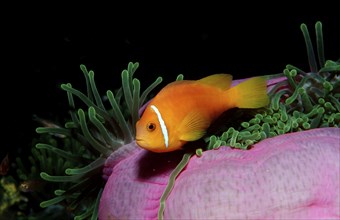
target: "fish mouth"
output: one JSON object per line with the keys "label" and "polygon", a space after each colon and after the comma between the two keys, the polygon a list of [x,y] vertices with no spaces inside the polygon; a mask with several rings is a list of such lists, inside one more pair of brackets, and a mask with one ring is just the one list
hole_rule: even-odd
{"label": "fish mouth", "polygon": [[144,146],[146,142],[142,139],[140,138],[136,138],[136,142],[138,146],[139,145],[141,147],[143,147]]}

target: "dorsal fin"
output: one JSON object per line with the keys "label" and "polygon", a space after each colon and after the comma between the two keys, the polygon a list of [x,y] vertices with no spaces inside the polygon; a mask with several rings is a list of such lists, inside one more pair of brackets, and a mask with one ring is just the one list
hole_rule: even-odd
{"label": "dorsal fin", "polygon": [[232,75],[228,74],[215,74],[203,78],[199,80],[196,81],[199,83],[200,83],[218,88],[224,90],[226,90],[230,88],[231,87],[232,79]]}

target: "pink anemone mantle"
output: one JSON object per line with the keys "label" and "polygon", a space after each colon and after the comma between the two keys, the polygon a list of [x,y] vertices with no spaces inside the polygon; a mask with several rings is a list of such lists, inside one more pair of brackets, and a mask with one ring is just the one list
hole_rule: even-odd
{"label": "pink anemone mantle", "polygon": [[[286,134],[266,139],[256,144],[249,150],[241,150],[224,147],[214,150],[205,151],[200,158],[195,155],[191,157],[188,164],[177,177],[173,189],[165,202],[164,219],[340,219],[340,128],[320,128],[310,130]],[[133,142],[113,152],[106,162],[104,170],[104,177],[107,181],[101,197],[99,211],[99,219],[157,219],[160,206],[160,199],[168,183],[170,174],[181,160],[183,155],[182,151],[163,154],[152,153],[142,149]],[[273,85],[278,81],[269,81],[268,89]]]}

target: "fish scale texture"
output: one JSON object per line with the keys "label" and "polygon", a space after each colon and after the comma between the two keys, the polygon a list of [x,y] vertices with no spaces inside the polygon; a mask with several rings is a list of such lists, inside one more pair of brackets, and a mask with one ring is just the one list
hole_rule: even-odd
{"label": "fish scale texture", "polygon": [[[257,144],[250,150],[246,151],[222,147],[217,150],[205,151],[201,157],[193,156],[188,165],[177,178],[173,189],[165,203],[164,219],[340,219],[340,128],[325,128],[282,135],[264,140]],[[104,189],[100,204],[99,219],[157,219],[160,198],[165,188],[171,172],[181,159],[181,151],[168,154],[159,154],[151,153],[136,149],[130,156],[122,160],[112,168],[112,172]]]}

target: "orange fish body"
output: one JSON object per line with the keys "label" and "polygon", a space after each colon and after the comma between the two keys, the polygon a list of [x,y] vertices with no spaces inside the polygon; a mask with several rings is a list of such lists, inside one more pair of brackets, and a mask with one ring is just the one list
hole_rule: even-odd
{"label": "orange fish body", "polygon": [[202,137],[212,122],[224,112],[229,109],[236,107],[241,108],[259,108],[268,105],[269,101],[266,90],[266,82],[264,78],[258,77],[252,78],[239,84],[231,88],[232,76],[228,74],[215,74],[196,81],[190,80],[177,81],[169,84],[162,89],[147,106],[141,118],[136,124],[136,141],[139,146],[145,149],[155,152],[168,152],[181,149],[183,145],[189,141],[195,141]]}

